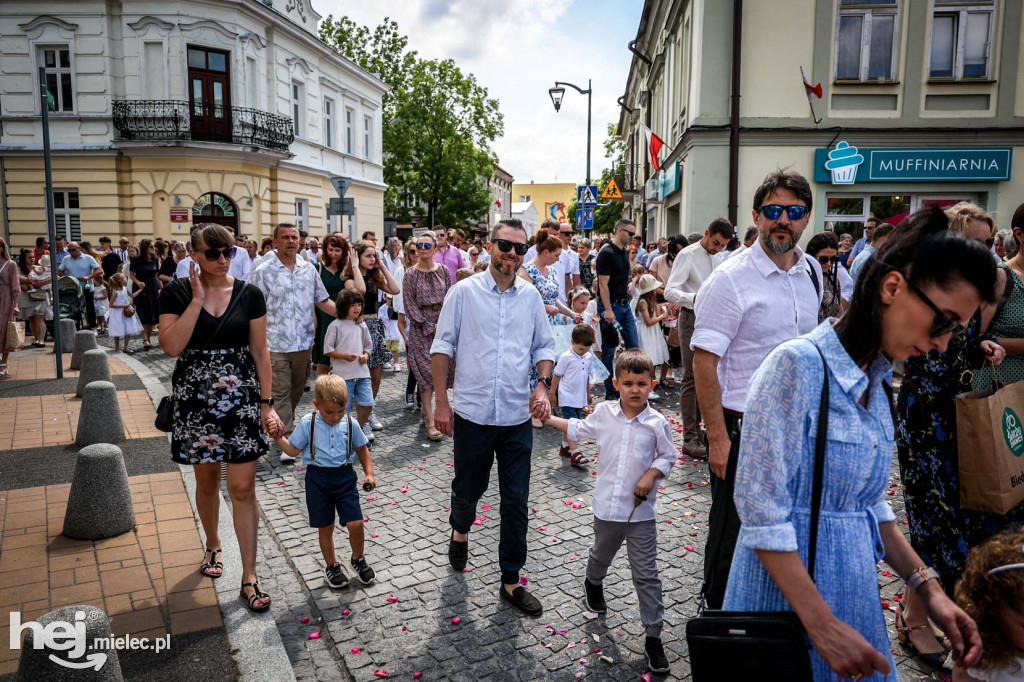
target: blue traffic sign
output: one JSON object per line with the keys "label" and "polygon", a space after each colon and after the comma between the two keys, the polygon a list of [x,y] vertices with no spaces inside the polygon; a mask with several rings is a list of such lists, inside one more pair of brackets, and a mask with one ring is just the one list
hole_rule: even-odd
{"label": "blue traffic sign", "polygon": [[594,185],[577,186],[577,205],[584,207],[589,207],[596,206],[598,202],[598,187]]}
{"label": "blue traffic sign", "polygon": [[576,215],[576,229],[591,230],[593,229],[593,222],[594,208],[578,208]]}

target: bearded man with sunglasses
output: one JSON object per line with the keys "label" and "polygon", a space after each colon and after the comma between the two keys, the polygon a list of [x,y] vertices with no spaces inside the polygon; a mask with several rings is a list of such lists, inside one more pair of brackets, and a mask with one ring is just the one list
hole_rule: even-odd
{"label": "bearded man with sunglasses", "polygon": [[779,344],[813,330],[818,325],[818,310],[821,300],[822,270],[816,261],[806,256],[797,244],[807,226],[813,198],[808,180],[796,172],[780,170],[769,174],[755,192],[752,215],[759,232],[757,243],[719,265],[702,285],[695,298],[695,319],[691,347],[694,351],[693,370],[700,411],[704,419],[708,443],[712,499],[705,555],[703,595],[709,608],[721,608],[740,524],[732,494],[748,382],[769,352]]}
{"label": "bearded man with sunglasses", "polygon": [[[500,597],[531,617],[543,613],[542,603],[521,585],[519,573],[526,560],[529,486],[533,433],[530,416],[543,421],[550,416],[549,391],[555,354],[555,343],[540,293],[533,285],[517,276],[527,250],[527,232],[518,218],[499,221],[491,235],[490,266],[484,272],[460,281],[448,291],[438,320],[431,350],[431,369],[436,399],[435,426],[443,433],[454,437],[454,478],[452,484],[448,556],[451,567],[461,573],[468,560],[468,534],[475,519],[477,503],[487,488],[493,462],[497,458],[500,495],[500,536],[498,554],[501,576]],[[452,406],[448,403],[446,380],[451,357],[457,356]],[[529,380],[531,356],[535,362],[540,379],[531,395]]]}

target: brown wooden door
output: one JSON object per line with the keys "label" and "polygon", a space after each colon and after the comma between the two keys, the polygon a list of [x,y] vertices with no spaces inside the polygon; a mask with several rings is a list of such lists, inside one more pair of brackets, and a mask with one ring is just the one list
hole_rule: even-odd
{"label": "brown wooden door", "polygon": [[225,52],[190,46],[188,50],[188,65],[190,113],[192,134],[192,139],[227,142],[232,141],[232,124],[230,98],[229,54]]}

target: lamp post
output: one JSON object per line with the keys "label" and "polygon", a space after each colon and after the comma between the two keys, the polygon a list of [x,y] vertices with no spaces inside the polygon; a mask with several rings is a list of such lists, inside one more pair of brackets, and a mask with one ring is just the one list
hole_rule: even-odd
{"label": "lamp post", "polygon": [[586,184],[590,186],[591,180],[591,103],[592,91],[591,80],[588,78],[588,88],[584,90],[573,84],[566,82],[556,82],[554,87],[549,89],[549,93],[557,114],[560,109],[561,102],[565,92],[565,88],[560,86],[567,86],[573,88],[582,95],[587,95],[588,99],[588,112],[587,123]]}

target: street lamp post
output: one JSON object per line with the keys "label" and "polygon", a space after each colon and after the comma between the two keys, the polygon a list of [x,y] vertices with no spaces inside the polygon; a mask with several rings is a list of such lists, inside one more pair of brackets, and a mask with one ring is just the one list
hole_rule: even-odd
{"label": "street lamp post", "polygon": [[583,95],[587,95],[588,99],[587,136],[586,167],[586,184],[590,186],[591,180],[591,107],[592,89],[591,80],[588,78],[588,88],[584,90],[573,84],[566,82],[556,82],[554,87],[549,89],[549,93],[557,113],[560,109],[561,102],[565,92],[565,88],[560,86],[567,86],[572,88]]}

